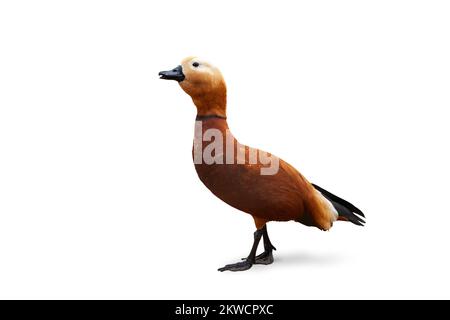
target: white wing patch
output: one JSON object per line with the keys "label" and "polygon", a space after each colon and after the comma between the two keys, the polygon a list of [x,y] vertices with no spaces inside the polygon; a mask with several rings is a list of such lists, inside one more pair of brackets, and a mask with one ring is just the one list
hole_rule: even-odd
{"label": "white wing patch", "polygon": [[329,208],[330,216],[333,222],[337,220],[339,215],[338,213],[330,201],[323,196],[318,190],[316,190],[322,202],[323,203]]}

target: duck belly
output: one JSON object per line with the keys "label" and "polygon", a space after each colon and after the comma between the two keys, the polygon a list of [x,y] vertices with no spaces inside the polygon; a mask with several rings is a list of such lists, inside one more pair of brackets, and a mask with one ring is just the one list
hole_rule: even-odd
{"label": "duck belly", "polygon": [[284,221],[301,219],[305,211],[305,200],[298,182],[291,178],[282,170],[273,175],[261,175],[260,171],[261,166],[257,164],[252,165],[246,164],[196,164],[195,167],[200,179],[204,184],[212,193],[225,202],[235,208],[259,218],[277,221]]}

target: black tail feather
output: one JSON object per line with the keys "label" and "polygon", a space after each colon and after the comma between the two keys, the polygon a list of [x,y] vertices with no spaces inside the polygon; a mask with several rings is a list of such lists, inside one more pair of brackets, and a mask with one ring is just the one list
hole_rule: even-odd
{"label": "black tail feather", "polygon": [[356,225],[363,226],[365,222],[361,217],[365,217],[362,211],[352,204],[345,200],[316,185],[312,184],[316,190],[317,190],[326,198],[330,201],[335,208],[339,215],[345,218]]}

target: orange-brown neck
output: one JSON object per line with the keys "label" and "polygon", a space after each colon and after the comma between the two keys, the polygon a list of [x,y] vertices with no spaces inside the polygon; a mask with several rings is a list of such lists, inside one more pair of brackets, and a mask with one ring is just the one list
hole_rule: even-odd
{"label": "orange-brown neck", "polygon": [[226,90],[225,86],[220,89],[213,92],[202,94],[192,97],[193,101],[197,108],[197,116],[213,115],[217,115],[222,117],[226,117],[226,105],[227,101],[226,94]]}

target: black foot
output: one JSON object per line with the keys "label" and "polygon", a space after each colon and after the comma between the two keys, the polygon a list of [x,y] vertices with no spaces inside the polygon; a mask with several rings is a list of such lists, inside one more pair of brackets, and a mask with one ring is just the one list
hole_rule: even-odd
{"label": "black foot", "polygon": [[246,259],[244,261],[233,264],[229,264],[223,267],[217,270],[222,272],[225,271],[243,271],[247,270],[251,268],[253,264]]}
{"label": "black foot", "polygon": [[[268,265],[273,263],[274,261],[272,251],[266,251],[255,257],[255,262],[254,264]],[[242,260],[246,260],[248,258],[242,258]]]}
{"label": "black foot", "polygon": [[272,251],[266,251],[260,254],[261,255],[256,256],[255,260],[255,264],[259,264],[266,265],[272,264],[274,261]]}

